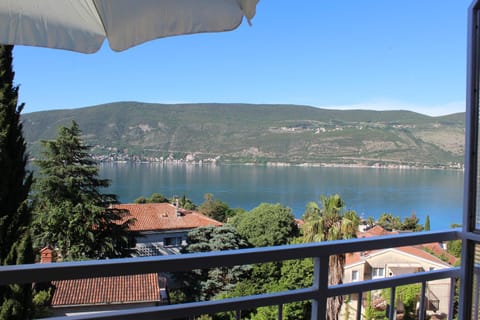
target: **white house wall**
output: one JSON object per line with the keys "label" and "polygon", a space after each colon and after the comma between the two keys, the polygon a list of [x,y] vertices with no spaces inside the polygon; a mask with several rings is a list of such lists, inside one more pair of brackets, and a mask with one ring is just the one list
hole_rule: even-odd
{"label": "white house wall", "polygon": [[[372,268],[384,268],[384,277],[395,276],[403,274],[440,269],[451,266],[440,261],[436,262],[425,259],[396,249],[387,249],[373,254],[363,256],[362,260],[353,264],[345,266],[344,279],[344,283],[352,282],[352,271],[357,270],[359,273],[359,280],[367,280],[372,279]],[[450,279],[443,279],[434,281],[428,283],[428,287],[439,300],[439,311],[447,314],[449,309],[450,297]]]}

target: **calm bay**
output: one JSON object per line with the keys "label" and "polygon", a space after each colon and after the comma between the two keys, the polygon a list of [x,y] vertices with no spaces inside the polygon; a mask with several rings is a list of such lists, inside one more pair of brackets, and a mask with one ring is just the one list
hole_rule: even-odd
{"label": "calm bay", "polygon": [[121,203],[133,202],[137,197],[143,196],[147,197],[156,192],[168,197],[185,195],[197,204],[201,204],[205,193],[212,193],[214,197],[227,203],[230,207],[250,210],[263,202],[279,203],[292,209],[296,217],[301,217],[308,202],[318,201],[320,195],[340,194],[348,209],[354,210],[361,216],[378,218],[384,211],[403,218],[415,213],[423,225],[426,215],[430,216],[432,230],[448,229],[452,223],[462,223],[463,171],[404,169],[313,167],[275,167],[267,166],[213,165],[143,163],[102,163],[100,167],[100,176],[111,180],[112,184],[106,191],[117,194]]}

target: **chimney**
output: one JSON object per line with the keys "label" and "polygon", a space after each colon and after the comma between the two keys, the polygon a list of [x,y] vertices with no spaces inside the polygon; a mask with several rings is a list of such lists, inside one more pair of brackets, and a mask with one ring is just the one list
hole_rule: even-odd
{"label": "chimney", "polygon": [[176,194],[174,197],[175,206],[178,208],[179,208],[179,198]]}
{"label": "chimney", "polygon": [[179,217],[181,216],[181,212],[179,210],[179,200],[178,195],[177,197],[175,194],[174,199],[175,205],[174,203],[175,208],[176,216]]}
{"label": "chimney", "polygon": [[40,255],[41,255],[40,259],[40,263],[50,263],[54,262],[54,252],[53,248],[50,247],[52,246],[47,246],[40,250]]}

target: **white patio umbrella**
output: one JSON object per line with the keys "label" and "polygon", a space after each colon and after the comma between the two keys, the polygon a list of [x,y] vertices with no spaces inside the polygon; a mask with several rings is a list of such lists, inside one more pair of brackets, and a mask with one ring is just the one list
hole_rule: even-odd
{"label": "white patio umbrella", "polygon": [[116,51],[121,51],[153,39],[177,35],[207,32],[218,32],[232,30],[239,26],[244,16],[249,22],[255,14],[256,6],[259,0],[0,0],[0,43],[5,44],[36,46],[63,49],[86,53],[92,53],[98,51],[106,37],[111,48]]}

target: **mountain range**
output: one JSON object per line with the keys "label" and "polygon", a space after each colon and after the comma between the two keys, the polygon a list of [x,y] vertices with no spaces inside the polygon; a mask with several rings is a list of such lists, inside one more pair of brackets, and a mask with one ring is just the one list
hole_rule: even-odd
{"label": "mountain range", "polygon": [[461,168],[463,163],[465,124],[465,113],[459,113],[438,117],[434,117],[408,111],[333,110],[299,105],[227,104],[210,103],[194,104],[155,104],[136,102],[117,102],[102,105],[73,109],[44,111],[22,114],[25,137],[31,158],[38,157],[41,150],[41,140],[54,139],[59,126],[69,126],[73,119],[78,123],[82,131],[84,141],[89,145],[95,158],[104,161],[174,161],[290,165],[326,165]]}

